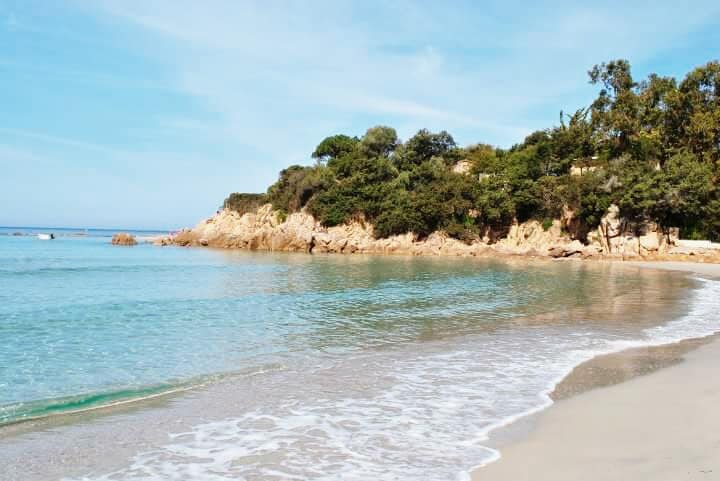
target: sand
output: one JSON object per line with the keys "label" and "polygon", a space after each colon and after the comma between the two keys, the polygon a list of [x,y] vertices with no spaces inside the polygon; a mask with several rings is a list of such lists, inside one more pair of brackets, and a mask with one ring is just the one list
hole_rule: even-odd
{"label": "sand", "polygon": [[625,261],[621,264],[647,268],[678,271],[692,273],[706,277],[715,279],[720,278],[720,264],[693,262],[667,261]]}
{"label": "sand", "polygon": [[[666,367],[618,384],[593,389],[571,397],[557,396],[561,400],[526,424],[531,426],[526,436],[501,447],[502,459],[472,472],[472,479],[476,481],[673,481],[720,480],[720,339],[716,337],[694,350],[668,346],[660,357],[674,351],[683,362],[665,362]],[[720,277],[720,265],[680,263],[644,263],[636,263],[644,267],[687,271],[710,277]],[[594,361],[596,365],[618,363],[618,359],[635,357],[626,353],[616,355]],[[574,375],[582,378],[582,365]]]}

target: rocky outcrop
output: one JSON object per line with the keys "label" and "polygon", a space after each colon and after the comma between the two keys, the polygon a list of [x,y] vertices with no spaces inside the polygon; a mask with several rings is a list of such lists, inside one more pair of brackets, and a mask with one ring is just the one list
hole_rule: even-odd
{"label": "rocky outcrop", "polygon": [[334,227],[324,227],[306,212],[298,212],[285,217],[266,204],[254,212],[241,215],[231,210],[223,210],[191,229],[183,230],[172,236],[156,239],[155,245],[201,246],[273,251],[289,251],[319,253],[350,253],[461,256],[514,255],[560,258],[658,258],[672,254],[677,238],[677,230],[664,231],[653,223],[633,224],[620,217],[617,206],[612,205],[598,227],[581,240],[578,222],[573,212],[566,209],[561,219],[543,223],[534,220],[515,224],[502,233],[487,231],[480,239],[469,244],[450,237],[443,232],[436,232],[421,240],[413,232],[381,239],[375,239],[372,225],[361,220]]}
{"label": "rocky outcrop", "polygon": [[586,258],[602,254],[602,251],[595,246],[584,244],[573,237],[571,233],[566,230],[566,224],[564,220],[553,220],[551,225],[545,226],[539,222],[533,220],[520,224],[514,224],[510,229],[506,237],[498,241],[492,248],[496,251],[518,255],[548,256],[555,258],[580,257]]}
{"label": "rocky outcrop", "polygon": [[452,168],[453,173],[464,174],[469,174],[471,170],[472,166],[471,162],[466,159],[458,161]]}
{"label": "rocky outcrop", "polygon": [[602,218],[597,230],[589,233],[587,239],[588,243],[596,247],[602,252],[608,255],[626,258],[655,256],[669,253],[677,241],[678,235],[678,229],[669,229],[665,231],[654,222],[632,223],[621,217],[619,207],[613,204],[609,208],[607,214]]}
{"label": "rocky outcrop", "polygon": [[137,240],[133,235],[126,233],[117,233],[112,236],[111,243],[114,245],[129,246],[133,246],[137,244]]}
{"label": "rocky outcrop", "polygon": [[563,234],[559,221],[553,221],[552,225],[548,228],[544,228],[542,224],[537,221],[529,221],[521,224],[513,224],[506,236],[498,241],[494,247],[497,251],[519,255],[548,255],[550,250],[556,246],[566,244],[572,242],[569,238]]}
{"label": "rocky outcrop", "polygon": [[183,246],[194,245],[228,248],[240,248],[258,250],[285,251],[311,251],[313,233],[317,223],[311,216],[303,213],[296,213],[289,216],[285,221],[281,221],[279,213],[272,210],[269,204],[260,208],[255,212],[242,215],[230,210],[223,210],[214,216],[200,223],[194,229],[181,231],[171,238],[162,239],[160,243],[172,243]]}
{"label": "rocky outcrop", "polygon": [[293,213],[284,220],[269,204],[260,208],[257,212],[241,215],[229,210],[224,210],[199,224],[191,230],[184,230],[171,237],[160,238],[155,241],[155,245],[203,246],[275,251],[292,251],[322,253],[362,253],[428,255],[476,255],[487,248],[486,244],[478,243],[468,245],[441,232],[434,233],[424,240],[419,240],[411,233],[380,239],[374,237],[372,225],[361,221],[356,221],[335,227],[325,228],[310,215],[304,212]]}

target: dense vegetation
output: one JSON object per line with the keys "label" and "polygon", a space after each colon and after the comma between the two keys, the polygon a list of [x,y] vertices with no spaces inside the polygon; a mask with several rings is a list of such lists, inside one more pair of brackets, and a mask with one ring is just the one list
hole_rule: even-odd
{"label": "dense vegetation", "polygon": [[255,211],[261,206],[267,203],[267,196],[264,194],[248,193],[232,193],[224,200],[222,208],[230,209],[242,214]]}
{"label": "dense vegetation", "polygon": [[[284,169],[265,195],[233,194],[224,205],[243,211],[266,200],[285,214],[305,208],[328,227],[360,217],[373,223],[378,237],[411,231],[424,236],[438,229],[465,240],[475,239],[483,229],[504,230],[515,220],[537,219],[543,221],[561,216],[563,206],[573,210],[583,226],[578,235],[597,225],[611,203],[619,205],[622,215],[631,220],[658,222],[662,227],[679,226],[684,237],[720,239],[720,62],[711,62],[690,72],[681,82],[654,74],[640,82],[633,79],[628,61],[619,60],[595,66],[589,73],[590,82],[600,88],[596,101],[571,115],[560,113],[560,125],[532,133],[521,143],[506,150],[482,144],[461,148],[447,132],[432,133],[424,129],[402,143],[393,128],[382,126],[370,128],[362,138],[336,135],[323,139],[311,156],[317,161],[313,166],[292,166]],[[471,169],[468,174],[452,172],[461,160]]]}

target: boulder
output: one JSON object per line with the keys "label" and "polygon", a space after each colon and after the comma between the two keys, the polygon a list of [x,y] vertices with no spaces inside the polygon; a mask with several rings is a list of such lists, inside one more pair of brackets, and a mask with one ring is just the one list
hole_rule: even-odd
{"label": "boulder", "polygon": [[156,237],[152,242],[153,245],[158,246],[166,246],[173,245],[174,243],[174,238],[171,236],[159,236],[161,237]]}
{"label": "boulder", "polygon": [[132,235],[128,233],[117,233],[112,236],[111,243],[113,245],[129,246],[133,246],[137,244],[136,238]]}
{"label": "boulder", "polygon": [[570,242],[570,238],[563,233],[561,224],[559,220],[554,220],[550,226],[546,229],[541,223],[535,220],[531,220],[520,224],[516,223],[511,226],[506,237],[498,241],[495,248],[501,252],[510,254],[525,255],[529,252],[542,255],[548,255],[550,249]]}
{"label": "boulder", "polygon": [[589,245],[607,255],[622,257],[654,256],[665,253],[676,243],[677,229],[670,229],[665,233],[660,226],[653,222],[640,222],[632,223],[621,217],[618,205],[612,204],[609,208],[607,214],[602,218],[597,230],[588,233],[587,240]]}
{"label": "boulder", "polygon": [[548,255],[555,258],[561,258],[575,256],[577,255],[582,256],[586,253],[586,248],[580,241],[576,240],[564,245],[554,246],[548,250]]}
{"label": "boulder", "polygon": [[184,229],[176,234],[172,237],[174,244],[181,246],[189,246],[195,243],[198,236],[192,231]]}
{"label": "boulder", "polygon": [[611,204],[606,215],[602,217],[597,230],[597,238],[603,251],[610,254],[617,253],[622,250],[624,242],[620,237],[623,233],[625,229],[625,222],[620,216],[620,210],[617,205]]}

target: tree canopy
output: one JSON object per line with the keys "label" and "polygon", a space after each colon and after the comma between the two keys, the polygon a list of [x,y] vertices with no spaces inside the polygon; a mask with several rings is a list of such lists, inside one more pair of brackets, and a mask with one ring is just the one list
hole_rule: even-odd
{"label": "tree canopy", "polygon": [[[629,61],[616,60],[594,66],[588,73],[590,83],[600,88],[597,97],[590,105],[571,114],[560,113],[559,125],[527,135],[523,142],[506,149],[480,143],[460,148],[448,131],[432,132],[424,128],[402,143],[393,127],[374,126],[360,138],[339,134],[323,139],[312,154],[317,163],[312,166],[292,166],[285,169],[263,198],[229,197],[225,206],[245,209],[262,199],[271,202],[275,208],[287,213],[305,208],[328,227],[359,218],[374,223],[376,235],[382,237],[411,231],[423,237],[438,229],[465,240],[475,239],[484,229],[505,229],[515,220],[558,218],[564,208],[575,212],[586,231],[596,226],[612,202],[620,206],[622,216],[639,221],[654,221],[664,227],[678,226],[685,237],[720,239],[720,62],[712,61],[689,72],[682,81],[653,74],[642,80],[634,79]],[[462,160],[470,169],[453,169]]]}

